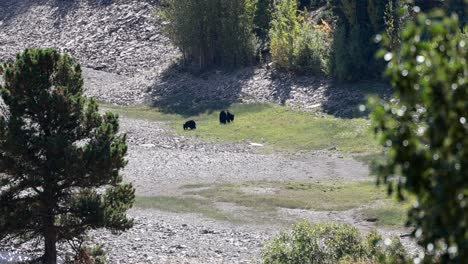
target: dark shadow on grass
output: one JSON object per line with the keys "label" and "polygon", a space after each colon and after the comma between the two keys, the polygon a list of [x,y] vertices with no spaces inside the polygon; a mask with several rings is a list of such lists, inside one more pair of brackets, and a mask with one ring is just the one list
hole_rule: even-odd
{"label": "dark shadow on grass", "polygon": [[150,104],[165,113],[179,114],[185,116],[193,116],[201,113],[217,111],[222,109],[226,109],[232,104],[238,101],[243,87],[253,74],[253,68],[249,67],[233,71],[209,70],[202,73],[191,73],[190,70],[178,64],[174,64],[163,72],[161,77],[157,79],[150,89],[151,100]]}

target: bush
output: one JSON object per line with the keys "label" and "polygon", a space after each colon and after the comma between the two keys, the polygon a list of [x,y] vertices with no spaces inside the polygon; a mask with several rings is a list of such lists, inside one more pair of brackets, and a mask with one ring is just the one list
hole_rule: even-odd
{"label": "bush", "polygon": [[273,17],[272,26],[270,31],[272,59],[279,68],[305,73],[321,74],[329,72],[328,67],[329,63],[330,45],[331,41],[329,31],[327,28],[308,23],[302,13],[297,10],[297,4],[296,0],[282,0],[276,5]]}
{"label": "bush", "polygon": [[253,21],[255,6],[251,0],[233,0],[229,1],[209,0],[166,0],[167,6],[161,13],[162,17],[168,20],[169,23],[165,26],[165,30],[168,36],[184,55],[184,61],[193,63],[200,69],[204,69],[213,65],[232,67],[246,65],[252,62],[254,53],[253,28]]}
{"label": "bush", "polygon": [[106,258],[106,252],[103,247],[102,245],[97,245],[90,250],[90,254],[92,257],[94,261],[94,264],[105,264],[107,263]]}
{"label": "bush", "polygon": [[378,263],[383,264],[400,264],[411,263],[411,258],[409,257],[407,252],[401,243],[399,238],[395,237],[391,239],[384,240],[380,234],[376,230],[372,230],[366,237],[365,241],[366,255],[365,259],[369,261]]}
{"label": "bush", "polygon": [[262,259],[264,264],[286,264],[319,263],[323,264],[332,263],[378,263],[407,263],[409,259],[398,238],[386,243],[382,243],[382,237],[375,231],[371,232],[364,240],[356,228],[347,224],[330,222],[316,224],[312,224],[308,221],[303,221],[295,224],[290,232],[282,232],[268,243],[262,251]]}
{"label": "bush", "polygon": [[271,43],[271,54],[274,61],[280,68],[291,68],[294,64],[294,45],[300,30],[300,18],[298,17],[297,6],[297,0],[281,0],[276,4],[271,25],[270,33]]}
{"label": "bush", "polygon": [[83,247],[78,249],[76,256],[72,259],[66,259],[64,263],[69,264],[105,264],[107,263],[106,252],[103,247],[102,245],[97,245],[93,247]]}
{"label": "bush", "polygon": [[378,47],[372,40],[373,36],[384,31],[389,20],[389,13],[385,16],[385,11],[391,8],[392,12],[391,17],[394,21],[398,21],[397,12],[394,12],[397,0],[370,0],[366,1],[358,0],[332,0],[331,2],[334,12],[338,17],[337,27],[334,33],[333,49],[331,68],[331,73],[339,79],[352,81],[356,80],[380,78],[384,68],[383,64],[380,60],[376,59],[374,55]]}
{"label": "bush", "polygon": [[330,56],[331,40],[329,32],[313,26],[305,22],[301,27],[295,48],[293,69],[299,72],[318,74],[329,74],[329,60]]}

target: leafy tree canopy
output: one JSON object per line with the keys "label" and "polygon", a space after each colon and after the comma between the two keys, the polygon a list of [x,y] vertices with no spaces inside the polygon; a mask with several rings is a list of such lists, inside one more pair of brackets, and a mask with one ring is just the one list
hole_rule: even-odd
{"label": "leafy tree canopy", "polygon": [[394,193],[402,200],[410,195],[416,197],[416,202],[409,213],[409,224],[415,227],[414,235],[425,250],[424,262],[431,263],[465,263],[468,258],[468,134],[468,98],[467,35],[461,33],[457,16],[448,17],[442,10],[428,15],[420,14],[406,26],[402,33],[402,46],[398,52],[384,51],[380,54],[388,63],[386,72],[392,83],[395,90],[395,98],[390,102],[374,101],[372,105],[374,109],[372,116],[381,141],[388,149],[388,159],[376,167],[379,181],[386,183],[390,193]]}

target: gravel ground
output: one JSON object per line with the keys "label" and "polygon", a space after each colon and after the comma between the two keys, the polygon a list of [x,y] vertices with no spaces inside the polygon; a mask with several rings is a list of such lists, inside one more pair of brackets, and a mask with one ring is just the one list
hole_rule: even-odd
{"label": "gravel ground", "polygon": [[[213,221],[190,214],[181,215],[153,210],[132,209],[130,215],[135,216],[135,226],[127,232],[117,235],[112,234],[106,231],[98,230],[90,234],[95,243],[104,243],[110,257],[110,263],[221,263],[259,263],[260,252],[264,243],[281,230],[279,226],[257,225],[237,225],[225,222]],[[364,221],[358,222],[352,214],[356,213],[352,210],[341,212],[299,212],[295,210],[289,210],[288,214],[299,214],[302,219],[309,219],[313,222],[328,220],[344,222],[354,224],[363,231],[367,231],[373,228],[373,224]],[[389,237],[401,235],[405,230],[398,231],[381,229],[382,234]],[[407,238],[403,238],[402,243],[412,251],[416,250],[414,243]]]}
{"label": "gravel ground", "polygon": [[[282,181],[312,179],[332,179],[363,180],[368,179],[368,170],[366,166],[352,159],[339,157],[338,154],[323,152],[304,153],[295,155],[271,154],[262,154],[258,149],[247,144],[216,144],[203,142],[190,136],[175,135],[161,122],[128,119],[121,118],[121,130],[129,135],[129,146],[128,165],[123,172],[124,180],[133,183],[136,188],[137,195],[177,195],[180,185],[192,183],[236,182],[252,180],[267,180]],[[97,230],[89,232],[90,244],[103,244],[108,253],[109,263],[253,263],[258,261],[260,250],[264,242],[279,232],[283,223],[301,219],[308,219],[313,222],[328,221],[338,221],[351,224],[366,232],[375,227],[374,223],[367,222],[359,213],[358,209],[343,211],[316,211],[293,209],[280,209],[276,220],[270,219],[264,223],[245,223],[237,224],[209,219],[197,214],[182,214],[163,212],[158,210],[134,208],[129,211],[129,216],[135,219],[135,226],[125,233],[115,234],[105,230]],[[40,254],[41,246],[37,247],[30,243],[19,247],[8,245],[0,245],[0,251],[16,252],[20,254],[35,255]],[[216,206],[241,217],[245,208],[230,204],[220,204]],[[379,229],[385,235],[399,235],[408,231]],[[62,246],[60,256],[73,254],[69,248]],[[414,244],[405,238],[403,241],[411,250],[415,250]],[[0,258],[0,263],[11,263],[4,261]]]}
{"label": "gravel ground", "polygon": [[[202,263],[206,264],[223,263],[260,263],[259,256],[264,243],[281,230],[279,226],[267,225],[238,225],[226,222],[213,221],[193,214],[178,214],[146,209],[145,210],[134,208],[129,211],[129,216],[134,218],[135,223],[133,228],[123,233],[114,234],[106,230],[94,230],[89,233],[90,244],[102,244],[107,253],[109,263],[145,263],[149,264],[166,263],[185,263],[189,264]],[[328,220],[338,221],[353,224],[363,231],[367,231],[373,227],[371,223],[363,221],[357,222],[353,210],[337,212],[314,212],[302,210],[285,210],[284,214],[296,217],[300,215],[302,219],[309,219],[313,222]],[[0,248],[0,254],[5,249],[12,255],[20,254],[24,256],[39,256],[43,246],[36,247],[31,244],[25,244],[20,247],[4,246]],[[389,237],[403,234],[405,230],[391,230],[379,229],[382,234]],[[62,260],[66,255],[73,255],[72,251],[65,245],[60,245],[59,254]],[[417,250],[413,242],[405,237],[401,242],[413,252]],[[4,260],[0,257],[0,264],[13,263]]]}
{"label": "gravel ground", "polygon": [[95,242],[105,244],[110,253],[110,263],[117,263],[164,263],[249,263],[257,257],[263,242],[268,239],[275,230],[263,227],[249,226],[241,226],[228,223],[222,223],[201,218],[198,216],[189,214],[181,215],[151,210],[145,210],[133,209],[129,215],[135,215],[135,226],[129,231],[117,236],[108,232],[98,231],[91,234]]}
{"label": "gravel ground", "polygon": [[[86,94],[102,101],[122,105],[146,103],[167,111],[185,114],[199,113],[214,105],[220,107],[235,102],[273,102],[308,111],[319,111],[344,117],[355,116],[358,104],[363,103],[368,90],[373,90],[382,95],[388,94],[388,86],[378,83],[340,84],[327,79],[310,76],[297,76],[274,71],[266,65],[227,72],[213,70],[200,75],[189,74],[173,66],[180,54],[164,35],[162,29],[164,22],[152,13],[161,5],[156,0],[114,1],[77,0],[73,1],[49,0],[0,0],[0,61],[11,61],[17,53],[28,47],[53,47],[74,57],[83,65]],[[265,180],[283,181],[313,179],[368,180],[368,168],[363,164],[333,151],[318,151],[289,154],[264,154],[259,147],[243,144],[206,143],[190,136],[189,132],[183,135],[173,135],[164,123],[122,118],[120,129],[128,134],[129,144],[128,165],[123,172],[125,181],[132,182],[136,188],[137,195],[175,195],[181,185],[193,183],[214,183]],[[118,235],[102,230],[92,231],[89,236],[96,244],[104,243],[110,259],[109,263],[249,263],[255,261],[263,242],[278,232],[278,227],[270,224],[234,224],[206,219],[198,215],[172,213],[134,208],[128,214],[135,219],[135,226],[127,232]],[[304,210],[281,210],[281,217],[293,219],[306,218],[312,221],[335,220],[350,223],[365,231],[374,226],[361,219],[353,210],[342,212],[315,212]],[[7,263],[5,251],[16,254],[39,255],[42,247],[30,243],[17,247],[0,243],[0,264]],[[225,204],[223,208],[236,212],[240,208]],[[61,257],[71,252],[66,247],[61,247]],[[386,234],[403,232],[380,230]]]}
{"label": "gravel ground", "polygon": [[[106,230],[94,230],[89,233],[90,239],[89,243],[93,244],[104,245],[108,258],[108,263],[207,263],[249,263],[257,257],[263,242],[270,237],[271,232],[276,232],[263,227],[259,228],[255,226],[240,226],[224,222],[222,223],[201,218],[195,215],[187,214],[181,215],[153,210],[130,209],[129,214],[135,221],[133,228],[123,233],[116,234]],[[18,247],[7,245],[0,246],[0,264],[15,263],[7,261],[6,252],[10,252],[10,258],[17,257],[40,256],[42,249],[42,245],[35,246],[32,242]],[[73,251],[66,245],[59,245],[59,262],[63,262],[66,255],[73,256]]]}
{"label": "gravel ground", "polygon": [[296,181],[310,179],[327,179],[368,180],[368,167],[352,158],[343,157],[338,153],[320,151],[288,155],[274,154],[262,154],[259,148],[246,144],[220,144],[206,143],[189,136],[190,131],[186,133],[188,136],[174,136],[162,123],[121,118],[121,130],[127,133],[129,138],[129,163],[123,172],[126,180],[131,182],[135,185],[138,195],[153,195],[170,194],[176,191],[181,185],[195,183],[212,183],[268,180],[269,181]]}
{"label": "gravel ground", "polygon": [[[252,180],[264,180],[283,181],[311,179],[332,179],[363,180],[368,179],[368,167],[350,158],[341,158],[336,154],[324,152],[303,153],[297,155],[263,154],[249,144],[215,144],[203,142],[190,136],[175,136],[160,122],[127,119],[123,117],[120,128],[129,135],[129,164],[123,173],[125,180],[134,183],[138,195],[175,195],[179,186],[192,183],[237,182]],[[125,263],[130,260],[135,263],[251,263],[257,261],[263,243],[277,233],[281,227],[270,222],[263,224],[235,224],[207,219],[201,216],[192,214],[178,214],[137,208],[130,211],[130,216],[135,217],[136,225],[129,231],[118,236],[102,230],[92,233],[93,241],[105,244],[110,253],[112,263]],[[375,227],[374,223],[367,222],[355,209],[344,211],[316,211],[292,209],[282,209],[277,213],[281,221],[307,219],[313,222],[328,221],[339,221],[351,224],[366,232]],[[218,207],[241,216],[243,208],[229,204],[218,205]],[[379,229],[386,236],[399,235],[407,231]],[[405,239],[403,241],[408,248],[415,250],[413,243]]]}

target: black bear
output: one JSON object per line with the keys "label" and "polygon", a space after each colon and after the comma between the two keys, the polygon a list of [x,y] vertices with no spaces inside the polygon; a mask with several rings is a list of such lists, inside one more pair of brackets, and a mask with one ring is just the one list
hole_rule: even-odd
{"label": "black bear", "polygon": [[227,120],[227,116],[225,111],[224,110],[220,112],[219,116],[219,120],[221,124],[226,124]]}
{"label": "black bear", "polygon": [[185,130],[189,129],[193,130],[191,129],[196,129],[196,122],[194,120],[190,120],[186,122],[185,122],[183,126],[184,131]]}
{"label": "black bear", "polygon": [[229,123],[234,121],[234,114],[233,114],[228,111],[227,110],[226,117],[226,121]]}

